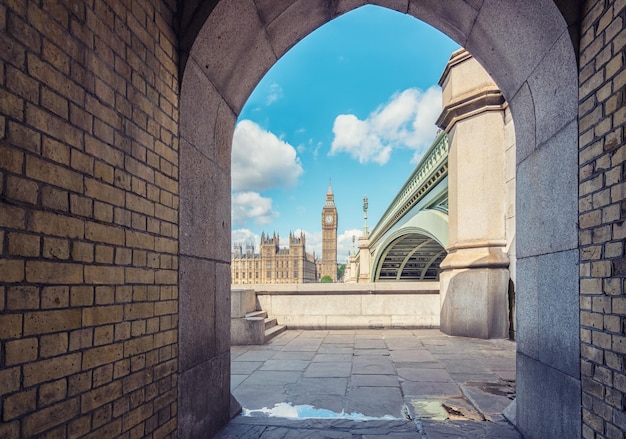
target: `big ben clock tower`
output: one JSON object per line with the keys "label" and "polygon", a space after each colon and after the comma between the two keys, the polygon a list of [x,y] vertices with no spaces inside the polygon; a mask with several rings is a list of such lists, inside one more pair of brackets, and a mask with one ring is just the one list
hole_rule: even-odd
{"label": "big ben clock tower", "polygon": [[337,223],[338,219],[337,210],[334,201],[334,196],[330,182],[329,184],[325,204],[322,210],[322,254],[321,277],[330,276],[335,283],[337,279]]}

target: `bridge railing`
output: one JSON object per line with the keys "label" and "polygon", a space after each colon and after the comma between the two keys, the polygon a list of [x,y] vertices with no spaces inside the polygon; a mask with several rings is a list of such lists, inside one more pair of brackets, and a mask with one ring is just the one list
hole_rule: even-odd
{"label": "bridge railing", "polygon": [[411,208],[415,203],[419,202],[422,197],[427,194],[437,181],[433,181],[433,176],[437,180],[447,174],[448,146],[448,137],[445,132],[441,132],[435,139],[403,186],[385,212],[370,234],[370,242],[375,242],[377,238],[381,236]]}

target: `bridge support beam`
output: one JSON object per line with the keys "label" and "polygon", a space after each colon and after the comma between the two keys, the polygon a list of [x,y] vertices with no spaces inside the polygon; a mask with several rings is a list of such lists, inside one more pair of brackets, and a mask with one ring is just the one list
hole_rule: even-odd
{"label": "bridge support beam", "polygon": [[441,264],[441,331],[451,335],[485,338],[502,338],[508,336],[508,306],[509,258],[505,251],[507,243],[506,235],[505,128],[507,105],[500,91],[480,65],[464,49],[453,53],[440,81],[443,91],[443,111],[437,123],[449,135],[449,233],[448,254]]}

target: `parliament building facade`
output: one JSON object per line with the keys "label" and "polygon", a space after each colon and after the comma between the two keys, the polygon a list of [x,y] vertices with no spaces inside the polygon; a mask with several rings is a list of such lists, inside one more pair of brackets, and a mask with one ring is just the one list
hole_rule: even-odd
{"label": "parliament building facade", "polygon": [[271,236],[262,232],[259,253],[255,253],[255,247],[253,243],[240,244],[234,244],[231,256],[231,284],[281,284],[318,282],[322,276],[327,276],[337,282],[337,211],[331,186],[329,185],[324,206],[322,210],[322,259],[317,258],[312,254],[306,252],[306,237],[301,231],[299,235],[290,232],[288,247],[280,248],[280,237],[275,233]]}
{"label": "parliament building facade", "polygon": [[255,253],[254,245],[250,244],[245,245],[235,244],[231,260],[232,284],[280,284],[317,282],[315,256],[306,252],[305,243],[306,239],[303,233],[298,236],[290,232],[289,241],[289,247],[280,248],[280,237],[276,233],[272,236],[262,233],[261,238],[260,253]]}

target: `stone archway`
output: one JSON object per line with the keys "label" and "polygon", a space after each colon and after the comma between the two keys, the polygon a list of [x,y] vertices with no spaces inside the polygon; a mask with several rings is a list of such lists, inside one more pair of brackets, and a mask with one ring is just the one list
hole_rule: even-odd
{"label": "stone archway", "polygon": [[[452,2],[428,1],[395,1],[385,5],[431,24],[461,44],[487,69],[510,104],[516,125],[517,152],[518,360],[518,391],[517,416],[519,429],[529,437],[579,437],[581,430],[580,402],[577,207],[577,106],[578,84],[575,51],[565,17],[573,16],[565,1],[562,12],[553,1],[515,2],[500,0],[460,0]],[[230,234],[230,144],[236,118],[246,99],[263,74],[296,42],[324,23],[367,2],[336,1],[286,2],[221,0],[201,2],[183,12],[181,96],[180,105],[180,239],[179,432],[181,437],[198,437],[213,433],[228,420],[229,392],[229,350],[228,342]],[[557,325],[550,316],[558,315]]]}

